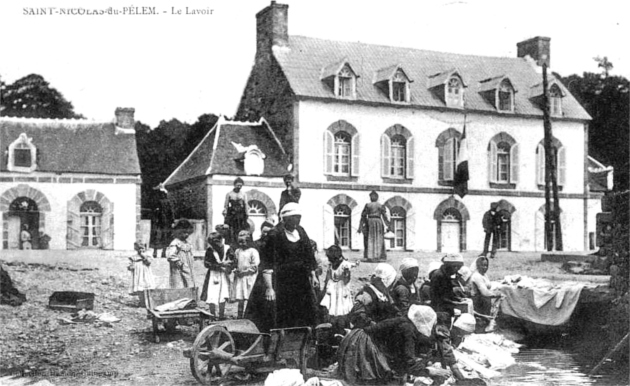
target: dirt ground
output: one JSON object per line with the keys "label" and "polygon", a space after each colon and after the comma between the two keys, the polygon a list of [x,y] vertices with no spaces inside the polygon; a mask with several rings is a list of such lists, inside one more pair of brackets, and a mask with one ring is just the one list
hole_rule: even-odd
{"label": "dirt ground", "polygon": [[[56,385],[197,385],[190,371],[188,359],[182,356],[183,349],[190,347],[198,331],[196,327],[181,327],[176,334],[162,336],[162,343],[153,343],[151,321],[147,319],[146,310],[138,307],[138,299],[129,295],[130,273],[126,269],[128,256],[132,255],[133,251],[3,251],[0,261],[11,276],[16,287],[27,296],[27,302],[17,308],[0,304],[0,376],[14,375],[47,380]],[[50,295],[56,291],[72,291],[91,292],[95,294],[94,313],[108,312],[122,320],[109,325],[89,323],[85,324],[64,324],[58,319],[70,316],[67,312],[52,310],[47,307]],[[536,253],[501,253],[491,263],[489,274],[493,280],[511,273],[561,280],[575,280],[576,275],[564,275],[559,263],[540,262],[540,255]],[[429,261],[439,260],[442,254],[427,252],[390,252],[387,261],[397,269],[403,257],[413,256],[419,259],[421,264],[420,277],[425,276]],[[166,259],[157,259],[152,268],[159,288],[168,288],[168,264]],[[356,290],[361,284],[360,278],[369,276],[375,267],[374,263],[363,263],[353,272],[352,289]],[[201,261],[195,261],[196,278],[201,287],[206,271]],[[479,252],[464,253],[466,264],[470,264]],[[236,316],[236,304],[229,304],[227,310],[228,316]],[[361,259],[360,252],[350,252],[345,255],[351,260]],[[591,277],[592,281],[605,282],[607,277]],[[325,260],[324,252],[319,252],[320,258]]]}

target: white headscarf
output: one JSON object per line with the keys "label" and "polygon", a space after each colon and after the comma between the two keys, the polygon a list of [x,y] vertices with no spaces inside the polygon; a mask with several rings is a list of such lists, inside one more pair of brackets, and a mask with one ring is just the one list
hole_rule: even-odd
{"label": "white headscarf", "polygon": [[379,263],[375,268],[374,275],[382,280],[383,284],[388,288],[392,285],[395,280],[397,274],[395,269],[390,265],[386,263]]}
{"label": "white headscarf", "polygon": [[408,312],[408,317],[413,323],[418,331],[423,335],[430,338],[433,327],[437,322],[437,315],[433,309],[429,306],[417,305],[411,305]]}
{"label": "white headscarf", "polygon": [[415,258],[408,257],[403,259],[400,265],[399,269],[402,273],[403,270],[415,267],[419,267],[419,264],[416,258]]}
{"label": "white headscarf", "polygon": [[283,218],[288,216],[297,215],[301,215],[301,209],[298,203],[292,202],[285,204],[280,213],[280,217]]}

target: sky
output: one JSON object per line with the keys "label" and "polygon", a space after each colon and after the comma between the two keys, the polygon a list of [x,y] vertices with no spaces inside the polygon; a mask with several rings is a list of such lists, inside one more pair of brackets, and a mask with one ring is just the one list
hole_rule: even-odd
{"label": "sky", "polygon": [[[0,76],[7,84],[31,73],[40,74],[73,104],[76,112],[90,119],[105,121],[113,119],[116,107],[136,108],[135,119],[156,128],[160,121],[174,118],[193,124],[204,112],[234,116],[254,60],[256,32],[255,14],[270,4],[270,0],[143,0],[136,1],[108,0],[32,0],[26,1],[4,0],[0,2],[0,24],[4,33],[0,40]],[[516,57],[516,43],[535,36],[551,37],[551,70],[565,76],[599,71],[593,57],[606,55],[614,67],[611,74],[630,78],[630,51],[627,44],[630,33],[628,13],[630,3],[622,0],[575,1],[555,0],[391,0],[387,1],[357,0],[277,0],[289,5],[289,34],[335,40],[350,41],[477,55]],[[156,15],[77,15],[61,14],[65,9],[106,10],[110,8],[122,11],[124,7],[156,7]],[[41,7],[47,7],[47,14],[33,15]],[[191,14],[194,9],[207,14]]]}

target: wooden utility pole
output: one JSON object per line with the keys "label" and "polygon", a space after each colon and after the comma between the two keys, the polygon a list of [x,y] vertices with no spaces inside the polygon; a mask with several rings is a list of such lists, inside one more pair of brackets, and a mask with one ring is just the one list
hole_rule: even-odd
{"label": "wooden utility pole", "polygon": [[[555,243],[556,250],[563,250],[562,231],[560,220],[560,212],[557,179],[557,150],[552,145],[552,128],[550,116],[550,102],[548,92],[547,64],[543,63],[542,67],[543,73],[543,113],[544,135],[545,163],[545,235],[547,251],[552,251]],[[551,204],[551,196],[553,193],[553,207]],[[555,224],[555,232],[552,224]]]}

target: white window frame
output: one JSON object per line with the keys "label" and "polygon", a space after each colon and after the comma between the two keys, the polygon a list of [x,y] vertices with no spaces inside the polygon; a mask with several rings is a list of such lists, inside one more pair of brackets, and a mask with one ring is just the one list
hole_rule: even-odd
{"label": "white window frame", "polygon": [[352,99],[356,98],[356,76],[348,66],[349,65],[345,65],[339,72],[335,77],[334,83],[335,89],[335,96],[341,98]]}
{"label": "white window frame", "polygon": [[[351,219],[352,211],[347,205],[341,204],[334,209],[340,208],[339,210],[335,210],[334,215],[334,219],[335,237],[338,244],[342,249],[350,249],[352,241],[351,228]],[[338,226],[337,223],[337,218],[340,218],[343,223]],[[348,209],[348,213],[343,212],[343,207],[345,207]]]}
{"label": "white window frame", "polygon": [[[400,179],[402,180],[407,179],[409,180],[414,178],[414,156],[415,142],[413,136],[406,137],[402,134],[396,134],[391,136],[385,133],[381,135],[381,177],[385,178]],[[404,138],[405,142],[403,149],[402,155],[396,155],[391,140],[397,136]],[[395,158],[403,161],[402,173],[394,173],[396,167],[393,162]]]}
{"label": "white window frame", "polygon": [[[497,88],[496,93],[496,107],[497,111],[504,112],[514,112],[514,89],[509,81],[506,79],[501,82]],[[504,106],[502,103],[502,97],[501,99],[502,94],[509,94],[508,102],[508,106]]]}
{"label": "white window frame", "polygon": [[[390,219],[391,225],[391,229],[395,236],[390,242],[390,250],[405,250],[406,246],[406,211],[402,207],[394,207],[391,211]],[[399,212],[398,211],[399,208],[405,216],[398,216]],[[399,240],[402,245],[399,245]],[[399,233],[402,235],[399,237]]]}
{"label": "white window frame", "polygon": [[[7,169],[12,172],[32,173],[37,167],[37,163],[36,160],[37,150],[35,146],[32,142],[32,138],[27,137],[26,133],[21,133],[19,137],[13,142],[8,146],[8,160]],[[15,150],[30,150],[31,160],[31,164],[29,167],[23,166],[15,166]]]}
{"label": "white window frame", "polygon": [[[86,212],[80,211],[80,226],[81,248],[91,248],[95,249],[103,247],[103,234],[102,236],[103,226],[102,222],[103,218],[103,207],[99,204],[95,202],[96,206],[97,204],[101,212],[92,211]],[[97,245],[92,244],[94,238],[97,238]],[[88,245],[82,245],[87,237]],[[82,207],[87,203],[85,202],[80,206]],[[88,234],[84,233],[87,229]]]}
{"label": "white window frame", "polygon": [[558,85],[554,84],[549,88],[549,100],[550,114],[554,116],[562,116],[562,93]]}
{"label": "white window frame", "polygon": [[[389,83],[389,93],[390,101],[396,103],[408,103],[410,99],[409,90],[409,82],[402,70],[398,69],[391,79]],[[402,93],[402,99],[398,94]],[[399,87],[397,90],[395,86]]]}
{"label": "white window frame", "polygon": [[[339,132],[334,135],[333,150],[333,155],[332,174],[338,176],[349,176],[351,169],[351,160],[352,156],[351,151],[351,139],[347,133],[343,132]],[[347,171],[343,171],[344,165],[347,169]],[[346,152],[344,153],[340,150],[344,150],[345,148]],[[347,162],[344,162],[344,156],[347,160]]]}
{"label": "white window frame", "polygon": [[406,139],[401,135],[396,135],[391,138],[390,147],[390,177],[404,179],[406,176]]}
{"label": "white window frame", "polygon": [[463,107],[463,92],[464,90],[463,83],[460,77],[454,75],[449,78],[445,85],[445,95],[446,105],[449,107]]}
{"label": "white window frame", "polygon": [[[489,165],[488,175],[490,183],[507,185],[508,184],[518,184],[519,180],[519,159],[520,147],[518,143],[510,143],[513,141],[500,141],[496,138],[493,138],[490,142],[489,146],[488,161]],[[500,173],[501,175],[499,157],[501,155],[505,158],[506,164],[507,179],[500,179]],[[509,151],[499,151],[499,146],[502,142],[509,146]]]}

